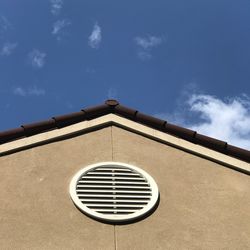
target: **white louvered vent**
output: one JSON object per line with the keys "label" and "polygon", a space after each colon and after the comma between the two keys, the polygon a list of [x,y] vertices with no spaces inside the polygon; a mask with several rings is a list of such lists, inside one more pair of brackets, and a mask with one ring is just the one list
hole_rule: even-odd
{"label": "white louvered vent", "polygon": [[103,163],[95,164],[80,170],[73,178],[70,185],[70,192],[72,200],[79,209],[92,217],[112,222],[122,222],[132,220],[142,216],[151,210],[158,200],[158,188],[153,178],[141,169],[127,164],[115,162],[105,162]]}

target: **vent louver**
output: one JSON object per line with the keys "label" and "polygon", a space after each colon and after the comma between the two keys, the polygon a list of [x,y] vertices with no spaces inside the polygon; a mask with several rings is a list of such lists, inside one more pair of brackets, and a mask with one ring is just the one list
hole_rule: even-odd
{"label": "vent louver", "polygon": [[95,218],[105,220],[111,222],[120,222],[132,220],[142,216],[151,210],[158,200],[158,188],[153,178],[144,171],[136,167],[127,164],[114,162],[106,162],[89,166],[79,171],[73,178],[70,185],[70,191],[71,197],[76,206],[82,211]]}

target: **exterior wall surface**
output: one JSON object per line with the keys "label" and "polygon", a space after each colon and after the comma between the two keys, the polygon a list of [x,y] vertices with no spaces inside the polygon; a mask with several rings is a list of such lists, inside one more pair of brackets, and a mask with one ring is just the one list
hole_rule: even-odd
{"label": "exterior wall surface", "polygon": [[250,249],[250,217],[249,213],[250,209],[250,177],[246,175],[209,161],[190,154],[121,129],[115,127],[112,129],[113,139],[113,160],[130,163],[142,168],[150,174],[156,181],[160,190],[160,204],[156,211],[149,217],[142,221],[132,224],[124,226],[116,226],[117,249],[172,249],[205,249],[209,250],[213,249]]}
{"label": "exterior wall surface", "polygon": [[[213,162],[122,129],[113,126],[68,139],[47,144],[0,157],[0,201],[0,249],[59,249],[128,250],[137,249],[141,250],[156,249],[250,249],[250,194],[250,180],[249,176],[225,167]],[[126,225],[108,225],[94,220],[81,213],[73,204],[69,196],[69,183],[73,175],[84,166],[103,161],[117,161],[131,164],[141,168],[149,173],[156,181],[160,190],[160,204],[153,214],[141,221]]]}
{"label": "exterior wall surface", "polygon": [[94,162],[111,160],[112,155],[111,146],[111,128],[106,128],[101,130],[70,139],[53,143],[23,151],[0,158],[0,174],[1,178],[0,185],[0,249],[20,249],[25,250],[32,249],[53,249],[51,250],[74,249],[95,250],[102,249],[114,249],[114,226],[104,224],[95,221],[82,214],[73,204],[69,195],[69,184],[74,174],[81,168]]}

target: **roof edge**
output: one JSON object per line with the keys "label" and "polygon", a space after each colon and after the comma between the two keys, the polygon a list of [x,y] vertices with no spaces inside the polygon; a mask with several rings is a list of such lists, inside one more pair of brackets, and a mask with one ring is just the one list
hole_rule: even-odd
{"label": "roof edge", "polygon": [[122,105],[118,101],[113,99],[105,100],[105,103],[100,105],[83,109],[81,111],[60,116],[56,116],[44,121],[22,125],[18,128],[0,132],[0,144],[2,144],[27,137],[46,132],[51,130],[63,128],[80,122],[87,121],[112,113],[122,117],[147,126],[165,133],[205,147],[224,154],[250,163],[250,151],[231,145],[224,141],[200,134],[195,131],[179,126],[167,122],[167,121],[159,119]]}
{"label": "roof edge", "polygon": [[115,126],[137,134],[172,147],[217,163],[221,165],[245,174],[250,175],[250,164],[246,162],[210,149],[166,133],[160,131],[136,122],[114,114],[108,114],[91,120],[80,122],[60,129],[54,130],[28,137],[0,145],[0,156],[8,155],[17,152],[59,141],[64,140],[88,133],[111,126]]}

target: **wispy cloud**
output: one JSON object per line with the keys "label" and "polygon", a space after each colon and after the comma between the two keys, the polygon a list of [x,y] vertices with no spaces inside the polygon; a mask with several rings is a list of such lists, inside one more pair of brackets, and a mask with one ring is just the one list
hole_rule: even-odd
{"label": "wispy cloud", "polygon": [[36,86],[28,87],[29,88],[24,88],[20,86],[19,87],[15,87],[13,90],[13,94],[19,96],[23,97],[32,96],[41,96],[46,94],[44,93],[46,93],[44,89],[41,89]]}
{"label": "wispy cloud", "polygon": [[137,55],[140,59],[145,60],[149,60],[152,56],[151,51],[153,48],[158,46],[162,44],[163,42],[163,38],[154,36],[140,37],[139,35],[137,38],[136,36],[134,40],[138,48]]}
{"label": "wispy cloud", "polygon": [[138,58],[139,58],[144,61],[146,61],[152,58],[152,55],[150,51],[146,50],[140,50],[136,52],[138,53],[137,54]]}
{"label": "wispy cloud", "polygon": [[63,0],[50,0],[51,6],[51,12],[53,15],[57,15],[60,14],[61,10],[63,6]]}
{"label": "wispy cloud", "polygon": [[[183,126],[188,127],[200,133],[229,142],[229,143],[250,150],[250,98],[246,95],[239,97],[229,98],[222,100],[214,96],[202,94],[191,94],[187,100],[179,104],[185,106],[185,109],[177,111],[176,114],[172,114],[172,117],[177,117],[179,124]],[[188,111],[192,116],[192,121],[186,117]],[[164,115],[158,115],[165,119]],[[179,117],[183,117],[180,120]]]}
{"label": "wispy cloud", "polygon": [[33,95],[38,96],[45,95],[45,93],[46,93],[44,89],[39,88],[36,86],[35,86],[28,88],[28,91],[27,91],[29,95]]}
{"label": "wispy cloud", "polygon": [[7,18],[5,16],[1,15],[0,16],[0,32],[3,33],[3,32],[8,30],[11,26],[11,24]]}
{"label": "wispy cloud", "polygon": [[117,98],[117,90],[115,88],[111,87],[108,89],[108,99],[113,99]]}
{"label": "wispy cloud", "polygon": [[101,28],[98,24],[99,23],[96,23],[93,28],[91,35],[89,37],[88,43],[91,48],[98,49],[100,45],[102,39]]}
{"label": "wispy cloud", "polygon": [[13,90],[13,94],[21,96],[26,96],[26,91],[21,87],[15,87]]}
{"label": "wispy cloud", "polygon": [[144,49],[149,49],[153,47],[155,47],[161,44],[162,42],[162,38],[154,36],[151,36],[147,37],[136,37],[135,40],[136,44]]}
{"label": "wispy cloud", "polygon": [[95,69],[91,67],[87,67],[85,70],[86,73],[89,74],[95,74],[96,73],[96,69]]}
{"label": "wispy cloud", "polygon": [[31,65],[35,68],[42,68],[44,66],[45,62],[46,53],[40,51],[36,49],[32,50],[34,51],[31,51],[28,55]]}
{"label": "wispy cloud", "polygon": [[12,54],[12,53],[16,48],[18,44],[16,43],[12,43],[6,42],[3,46],[1,50],[0,55],[4,56],[8,56]]}
{"label": "wispy cloud", "polygon": [[65,35],[65,32],[63,31],[66,27],[70,25],[72,23],[67,19],[62,19],[57,21],[53,24],[52,35],[56,36],[57,40],[61,40],[62,36]]}

